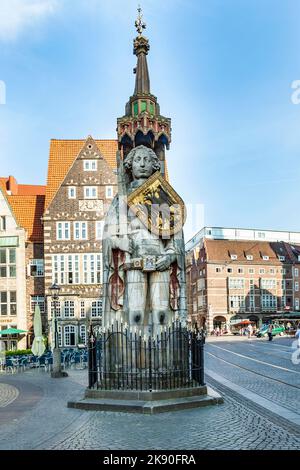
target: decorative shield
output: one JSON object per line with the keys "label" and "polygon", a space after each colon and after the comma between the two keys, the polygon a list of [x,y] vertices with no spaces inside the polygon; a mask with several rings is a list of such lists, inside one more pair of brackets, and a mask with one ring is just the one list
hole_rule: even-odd
{"label": "decorative shield", "polygon": [[170,235],[174,235],[182,229],[186,219],[186,210],[184,202],[171,186],[164,178],[158,170],[142,185],[132,192],[128,197],[128,203],[131,213],[137,216],[146,228],[151,232],[163,238],[169,238]]}

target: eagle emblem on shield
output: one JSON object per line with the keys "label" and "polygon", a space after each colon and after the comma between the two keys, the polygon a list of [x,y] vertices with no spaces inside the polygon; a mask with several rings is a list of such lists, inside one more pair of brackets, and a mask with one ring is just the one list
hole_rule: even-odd
{"label": "eagle emblem on shield", "polygon": [[168,238],[182,230],[184,224],[186,219],[186,210],[184,202],[168,182],[164,178],[158,170],[149,178],[145,182],[145,183],[133,191],[128,197],[127,202],[131,212],[137,217],[149,231],[163,238]]}

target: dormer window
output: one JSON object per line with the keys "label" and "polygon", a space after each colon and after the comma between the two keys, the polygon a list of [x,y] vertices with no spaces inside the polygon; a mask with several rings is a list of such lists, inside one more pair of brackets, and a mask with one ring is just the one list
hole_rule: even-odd
{"label": "dormer window", "polygon": [[246,259],[250,261],[253,260],[253,255],[247,254],[246,257]]}
{"label": "dormer window", "polygon": [[267,255],[262,255],[262,259],[266,261],[269,260],[269,256]]}
{"label": "dormer window", "polygon": [[231,259],[233,260],[237,260],[237,255],[235,254],[231,254]]}
{"label": "dormer window", "polygon": [[300,255],[298,255],[298,261],[300,261]]}
{"label": "dormer window", "polygon": [[279,260],[280,261],[285,261],[285,256],[280,255],[278,256]]}

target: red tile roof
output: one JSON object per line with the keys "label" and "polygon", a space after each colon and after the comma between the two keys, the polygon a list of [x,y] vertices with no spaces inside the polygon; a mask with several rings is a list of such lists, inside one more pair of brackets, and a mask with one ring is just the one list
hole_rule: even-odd
{"label": "red tile roof", "polygon": [[[239,263],[257,263],[276,264],[281,265],[282,261],[279,260],[278,256],[284,256],[286,262],[291,262],[291,258],[283,242],[243,241],[221,240],[217,240],[205,239],[205,244],[208,263],[209,261],[216,262],[222,262]],[[253,259],[248,261],[246,255],[252,255]],[[263,260],[262,256],[268,256],[269,260]],[[230,255],[236,255],[237,259],[233,260]]]}
{"label": "red tile roof", "polygon": [[12,196],[6,196],[9,202],[18,223],[22,227],[27,231],[27,237],[28,241],[35,242],[43,242],[43,228],[41,220],[44,211],[45,195],[23,195],[21,198],[20,195],[14,195]]}

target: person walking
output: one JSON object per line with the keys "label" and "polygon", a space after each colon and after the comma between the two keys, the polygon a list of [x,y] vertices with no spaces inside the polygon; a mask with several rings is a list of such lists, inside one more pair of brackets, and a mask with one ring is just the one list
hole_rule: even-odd
{"label": "person walking", "polygon": [[269,341],[272,341],[273,337],[272,333],[273,327],[273,326],[274,325],[270,324],[268,329],[268,333]]}
{"label": "person walking", "polygon": [[295,337],[296,337],[298,341],[297,340],[298,344],[298,348],[300,348],[300,322],[297,327],[297,332],[296,330]]}
{"label": "person walking", "polygon": [[248,326],[248,339],[250,339],[252,334],[253,328],[252,330],[252,326],[250,323]]}

